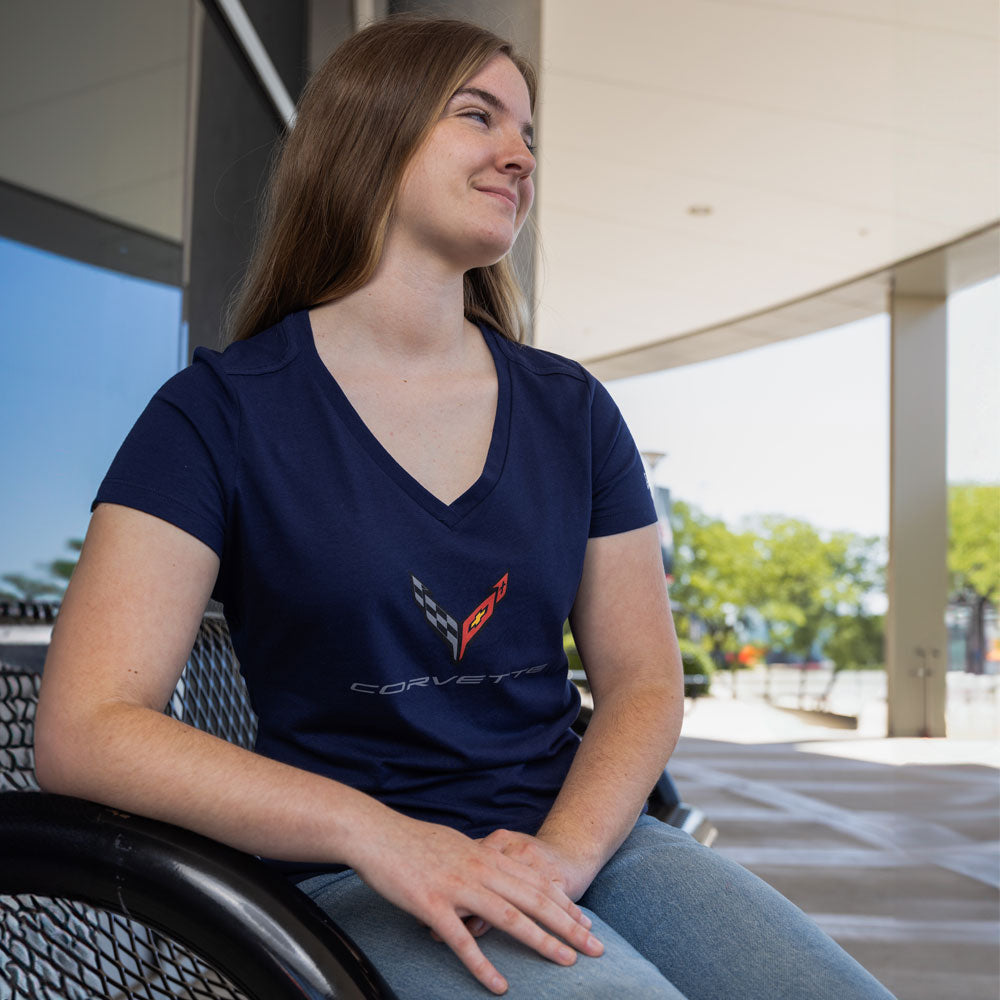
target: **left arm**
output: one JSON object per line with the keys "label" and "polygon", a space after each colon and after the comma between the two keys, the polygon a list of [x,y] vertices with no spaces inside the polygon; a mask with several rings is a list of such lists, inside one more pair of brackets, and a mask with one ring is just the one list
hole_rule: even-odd
{"label": "left arm", "polygon": [[578,899],[630,831],[677,741],[683,716],[683,684],[681,662],[669,604],[655,525],[588,540],[581,582],[571,616],[571,624],[594,699],[594,713],[563,786],[536,838],[498,829],[485,842],[544,871],[573,899]]}

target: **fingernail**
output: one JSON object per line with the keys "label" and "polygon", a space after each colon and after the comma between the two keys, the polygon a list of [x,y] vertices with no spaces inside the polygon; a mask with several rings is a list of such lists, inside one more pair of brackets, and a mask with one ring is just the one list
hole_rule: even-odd
{"label": "fingernail", "polygon": [[592,920],[585,914],[581,911],[579,919],[580,923],[585,927],[589,929],[592,925]]}
{"label": "fingernail", "polygon": [[603,945],[596,937],[592,935],[588,935],[587,943],[588,947],[593,948],[598,948],[603,949]]}
{"label": "fingernail", "polygon": [[507,987],[507,982],[500,976],[498,975],[490,979],[490,988],[498,993],[502,993],[506,991]]}
{"label": "fingernail", "polygon": [[575,957],[575,952],[567,946],[563,945],[557,949],[557,955],[560,960],[567,962],[572,962]]}

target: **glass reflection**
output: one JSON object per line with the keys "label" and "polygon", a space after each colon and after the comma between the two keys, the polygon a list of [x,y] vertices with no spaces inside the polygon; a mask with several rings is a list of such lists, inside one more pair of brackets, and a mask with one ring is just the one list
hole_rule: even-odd
{"label": "glass reflection", "polygon": [[125,434],[159,385],[186,363],[187,347],[181,320],[181,288],[123,275],[0,238],[0,269],[5,307],[0,319],[0,423],[5,433],[0,501],[0,592],[11,598],[40,599],[59,597],[76,556],[72,542],[83,537],[95,491]]}

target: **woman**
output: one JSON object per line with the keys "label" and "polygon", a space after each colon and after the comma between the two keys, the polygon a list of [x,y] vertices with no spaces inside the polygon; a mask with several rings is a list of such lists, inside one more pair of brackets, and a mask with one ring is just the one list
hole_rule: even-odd
{"label": "woman", "polygon": [[[345,43],[312,80],[274,176],[264,232],[234,316],[235,342],[222,354],[198,351],[194,365],[164,385],[135,426],[99,491],[88,536],[53,638],[37,722],[36,767],[43,786],[178,823],[272,860],[346,927],[402,997],[469,996],[479,988],[521,996],[886,996],[883,990],[788,903],[749,874],[639,813],[679,734],[682,684],[651,505],[636,449],[607,393],[575,363],[519,346],[521,300],[508,270],[507,255],[532,203],[534,75],[500,38],[460,22],[396,20],[377,24]],[[211,595],[222,601],[261,726],[255,754],[231,746],[161,715]],[[566,678],[560,627],[570,615],[596,703],[583,743],[569,732],[579,700]]]}

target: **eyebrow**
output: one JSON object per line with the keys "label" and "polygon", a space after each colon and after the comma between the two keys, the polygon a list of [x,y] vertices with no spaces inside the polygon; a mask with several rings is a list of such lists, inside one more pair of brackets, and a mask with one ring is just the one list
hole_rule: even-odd
{"label": "eyebrow", "polygon": [[[478,98],[500,114],[508,114],[510,109],[494,94],[486,90],[475,87],[463,87],[454,93],[448,103],[463,95],[470,95]],[[531,122],[522,122],[521,127],[529,142],[534,139],[534,128]]]}

